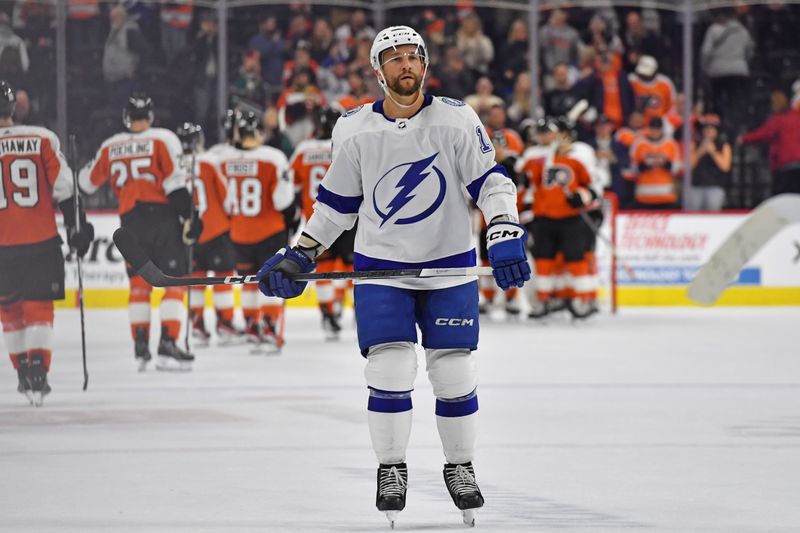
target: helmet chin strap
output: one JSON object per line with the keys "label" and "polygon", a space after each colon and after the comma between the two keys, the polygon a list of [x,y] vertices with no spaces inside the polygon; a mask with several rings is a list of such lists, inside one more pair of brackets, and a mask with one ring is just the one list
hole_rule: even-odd
{"label": "helmet chin strap", "polygon": [[419,94],[412,104],[407,104],[409,105],[399,103],[396,99],[394,99],[388,86],[385,80],[385,75],[382,70],[382,66],[380,72],[381,76],[379,80],[379,84],[383,90],[386,96],[396,105],[401,108],[407,109],[414,107],[419,99],[422,95],[422,90],[427,72],[428,65],[426,64],[424,68],[419,90],[418,89]]}

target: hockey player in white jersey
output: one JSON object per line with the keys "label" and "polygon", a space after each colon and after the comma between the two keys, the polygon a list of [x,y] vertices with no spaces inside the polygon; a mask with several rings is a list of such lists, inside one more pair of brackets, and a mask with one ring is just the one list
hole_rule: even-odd
{"label": "hockey player in white jersey", "polygon": [[[427,50],[419,33],[404,25],[381,30],[371,48],[371,64],[387,98],[346,112],[333,130],[333,162],[320,186],[313,214],[296,247],[282,250],[264,264],[258,275],[263,293],[289,298],[301,295],[307,283],[293,281],[284,274],[314,271],[316,256],[358,221],[355,245],[355,270],[472,266],[476,265],[465,188],[489,223],[487,238],[490,262],[499,288],[520,287],[531,277],[524,249],[526,230],[517,223],[516,188],[501,166],[495,163],[493,147],[476,113],[456,99],[426,96],[421,90],[428,64]],[[397,513],[404,508],[408,479],[406,450],[411,428],[412,392],[417,371],[416,328],[420,327],[429,377],[436,397],[436,420],[445,455],[444,478],[448,490],[467,523],[474,524],[474,510],[484,505],[472,463],[476,437],[477,381],[474,351],[478,343],[478,287],[474,277],[369,281],[356,284],[354,294],[360,351],[367,359],[365,374],[369,392],[368,421],[372,442],[378,461],[376,505],[393,523]]]}

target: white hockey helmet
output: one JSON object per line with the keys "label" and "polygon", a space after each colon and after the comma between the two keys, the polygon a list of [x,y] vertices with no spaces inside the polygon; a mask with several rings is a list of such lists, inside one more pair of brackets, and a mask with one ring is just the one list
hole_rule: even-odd
{"label": "white hockey helmet", "polygon": [[426,45],[420,34],[410,27],[406,26],[391,26],[378,33],[373,42],[370,52],[370,59],[372,67],[380,73],[381,67],[380,59],[382,52],[388,49],[395,49],[399,46],[406,45],[416,45],[422,56],[426,68],[429,61]]}

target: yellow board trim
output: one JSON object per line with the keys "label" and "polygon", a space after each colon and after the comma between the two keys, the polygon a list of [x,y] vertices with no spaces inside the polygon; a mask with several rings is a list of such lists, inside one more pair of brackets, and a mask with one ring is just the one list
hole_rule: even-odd
{"label": "yellow board trim", "polygon": [[[84,289],[84,308],[122,308],[127,307],[129,290],[125,289]],[[309,288],[299,297],[287,301],[287,307],[317,307],[316,295],[313,289]],[[65,293],[65,299],[55,302],[55,308],[77,308],[77,290],[69,289]],[[157,307],[165,289],[154,288],[151,297],[151,307]],[[208,308],[213,306],[213,291],[208,287],[205,293],[205,304]],[[235,287],[234,292],[235,307],[240,305],[240,290]],[[349,296],[346,305],[350,305]]]}
{"label": "yellow board trim", "polygon": [[[800,305],[800,287],[752,287],[738,286],[726,289],[715,304],[717,306],[795,306]],[[690,306],[705,307],[691,301],[687,296],[685,286],[648,286],[646,287],[618,287],[617,300],[619,306]]]}
{"label": "yellow board trim", "polygon": [[[800,306],[800,287],[732,287],[725,290],[715,305],[720,306]],[[686,286],[648,286],[646,287],[619,287],[617,295],[618,306],[628,306],[699,306],[686,297]],[[86,308],[125,308],[128,303],[128,289],[85,289],[84,304]],[[287,307],[317,307],[315,291],[310,288],[298,298],[287,300]],[[76,290],[66,290],[66,299],[55,302],[56,308],[77,308]],[[163,289],[154,289],[150,304],[154,307],[158,305]],[[212,307],[212,292],[210,288],[205,293],[206,307]],[[235,305],[239,307],[240,291],[235,289],[234,294]]]}

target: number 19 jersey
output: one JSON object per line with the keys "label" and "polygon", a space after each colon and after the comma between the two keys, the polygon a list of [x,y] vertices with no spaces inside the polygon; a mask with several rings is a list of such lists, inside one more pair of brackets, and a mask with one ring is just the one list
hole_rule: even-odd
{"label": "number 19 jersey", "polygon": [[101,146],[94,160],[81,170],[79,177],[80,188],[90,194],[94,192],[108,181],[113,191],[119,198],[119,214],[122,215],[130,211],[139,203],[149,203],[168,204],[167,196],[175,190],[186,187],[186,172],[179,163],[182,152],[181,144],[176,134],[164,128],[151,128],[139,133],[123,132],[110,137]]}
{"label": "number 19 jersey", "polygon": [[73,195],[72,174],[61,152],[58,139],[54,133],[44,128],[27,126],[9,126],[0,129],[0,246],[10,246],[40,243],[55,237],[57,233],[53,202],[62,202]]}

